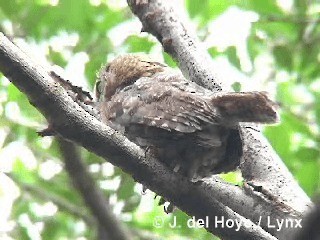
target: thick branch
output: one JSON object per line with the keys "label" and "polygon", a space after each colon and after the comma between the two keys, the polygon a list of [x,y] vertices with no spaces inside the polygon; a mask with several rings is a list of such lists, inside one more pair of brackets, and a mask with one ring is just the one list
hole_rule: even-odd
{"label": "thick branch", "polygon": [[309,213],[306,217],[305,227],[304,227],[302,231],[298,232],[295,236],[294,240],[306,240],[304,239],[313,240],[319,240],[320,238],[320,231],[319,227],[320,217],[320,202],[317,202],[317,204]]}
{"label": "thick branch", "polygon": [[[197,39],[196,35],[191,32],[187,29],[188,23],[182,21],[171,5],[172,1],[151,0],[145,1],[128,0],[128,3],[132,10],[139,18],[143,25],[143,30],[151,33],[161,42],[165,51],[178,61],[180,67],[185,75],[191,80],[209,89],[219,91],[223,90],[228,91],[215,76],[215,71],[210,57],[208,53]],[[312,205],[310,200],[294,179],[284,164],[261,133],[253,129],[241,124],[240,131],[242,136],[244,148],[244,155],[242,161],[241,168],[243,176],[246,180],[251,181],[262,186],[264,190],[262,194],[268,193],[266,197],[279,204],[302,214]],[[239,209],[240,213],[249,218],[255,221],[262,213],[258,214],[253,209],[254,215],[248,212],[244,212]],[[276,233],[278,237],[288,238],[287,230]]]}
{"label": "thick branch", "polygon": [[114,240],[126,240],[131,239],[130,235],[128,231],[123,224],[117,218],[112,212],[112,210],[109,205],[100,189],[98,189],[95,183],[83,164],[79,153],[75,145],[71,142],[58,138],[58,141],[62,156],[65,164],[65,168],[73,182],[73,183],[76,188],[80,193],[88,207],[96,218],[99,224],[106,231],[104,231],[107,236],[107,239]]}
{"label": "thick branch", "polygon": [[[228,186],[222,183],[214,182],[195,184],[169,170],[160,162],[150,156],[146,157],[144,151],[117,132],[102,123],[86,112],[68,96],[67,92],[53,79],[43,67],[32,61],[1,33],[0,38],[0,69],[6,77],[28,96],[29,100],[48,120],[51,126],[63,137],[79,143],[87,149],[108,160],[113,164],[121,168],[147,187],[165,198],[190,215],[204,220],[207,215],[210,221],[208,230],[226,239],[275,239],[249,220],[240,216],[215,198],[215,193],[212,189],[221,189],[228,198],[238,188],[234,186]],[[215,217],[234,220],[243,223],[238,231],[234,228],[227,229],[220,226],[215,227]],[[251,209],[254,203],[253,198],[239,191],[239,198],[243,208]]]}

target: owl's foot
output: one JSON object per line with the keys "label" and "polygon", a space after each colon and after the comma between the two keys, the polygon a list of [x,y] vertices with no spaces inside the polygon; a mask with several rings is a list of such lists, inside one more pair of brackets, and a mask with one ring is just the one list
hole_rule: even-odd
{"label": "owl's foot", "polygon": [[[158,203],[159,206],[162,206],[162,204],[164,208],[164,212],[168,214],[173,212],[176,208],[172,203],[168,202],[162,197],[161,197]],[[168,203],[168,205],[167,206],[164,204]],[[157,197],[156,195],[155,198]]]}
{"label": "owl's foot", "polygon": [[168,214],[173,212],[176,208],[172,203],[168,203],[170,204],[166,207],[165,205],[164,208],[164,212]]}
{"label": "owl's foot", "polygon": [[37,134],[42,137],[49,136],[55,136],[57,134],[55,130],[53,128],[51,124],[49,124],[48,127],[40,131],[37,131]]}
{"label": "owl's foot", "polygon": [[141,194],[144,195],[146,194],[146,192],[148,189],[146,186],[142,185],[142,189]]}

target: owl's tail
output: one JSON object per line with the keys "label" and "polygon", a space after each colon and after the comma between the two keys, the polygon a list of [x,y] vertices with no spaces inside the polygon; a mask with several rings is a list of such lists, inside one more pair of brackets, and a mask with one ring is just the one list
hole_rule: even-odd
{"label": "owl's tail", "polygon": [[232,92],[228,93],[216,93],[212,99],[213,106],[217,109],[220,116],[223,124],[231,125],[240,122],[269,123],[275,123],[279,121],[279,117],[278,112],[279,105],[273,101],[267,96],[266,92]]}

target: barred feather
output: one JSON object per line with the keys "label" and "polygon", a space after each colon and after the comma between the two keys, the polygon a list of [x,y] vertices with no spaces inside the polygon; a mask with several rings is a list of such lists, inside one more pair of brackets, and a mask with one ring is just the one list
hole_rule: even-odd
{"label": "barred feather", "polygon": [[277,121],[276,104],[270,100],[265,93],[254,92],[240,93],[214,93],[192,82],[186,80],[181,73],[173,71],[161,64],[133,55],[126,55],[116,59],[103,69],[99,76],[99,84],[97,96],[100,102],[100,110],[103,121],[122,132],[130,139],[143,147],[152,146],[156,148],[160,159],[175,171],[183,174],[193,180],[214,174],[235,169],[239,163],[242,152],[242,146],[240,136],[237,129],[239,121],[268,123]]}

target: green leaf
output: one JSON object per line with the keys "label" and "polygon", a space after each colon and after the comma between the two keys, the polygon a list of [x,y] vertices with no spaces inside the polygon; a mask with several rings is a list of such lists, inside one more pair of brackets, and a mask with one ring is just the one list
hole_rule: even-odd
{"label": "green leaf", "polygon": [[276,14],[282,15],[283,13],[282,9],[277,5],[277,1],[275,0],[243,0],[241,1],[235,1],[239,7],[241,7],[245,9],[254,11],[262,15],[267,14],[277,15]]}
{"label": "green leaf", "polygon": [[188,11],[191,18],[193,18],[197,17],[201,19],[200,24],[200,26],[204,26],[208,21],[213,19],[222,14],[226,9],[232,5],[234,1],[226,0],[228,1],[217,1],[205,0],[201,0],[201,2],[192,0],[187,0],[186,3],[187,11]]}
{"label": "green leaf", "polygon": [[256,35],[255,27],[253,26],[251,29],[251,33],[249,37],[248,36],[247,47],[249,56],[251,63],[254,63],[254,61],[259,54],[265,50],[263,47],[263,43],[260,42],[262,41],[259,41],[257,36]]}
{"label": "green leaf", "polygon": [[218,48],[214,47],[212,47],[208,49],[208,51],[212,58],[214,58],[222,54],[221,53],[221,52],[216,49]]}
{"label": "green leaf", "polygon": [[241,69],[241,65],[240,60],[237,54],[237,50],[236,47],[232,46],[227,48],[226,52],[228,59],[236,68]]}
{"label": "green leaf", "polygon": [[313,80],[320,76],[319,70],[318,67],[318,62],[319,50],[317,42],[313,42],[308,44],[303,44],[301,49],[300,50],[296,55],[297,61],[296,71],[300,73],[302,82],[306,84],[310,84]]}
{"label": "green leaf", "polygon": [[315,99],[314,108],[316,120],[317,125],[320,126],[320,94],[315,94],[316,98]]}
{"label": "green leaf", "polygon": [[299,182],[302,187],[311,198],[316,189],[320,187],[319,185],[320,179],[320,167],[318,162],[314,161],[310,162],[311,161],[302,161],[303,163],[300,168],[297,172],[296,178],[297,178]]}
{"label": "green leaf", "polygon": [[125,200],[131,197],[134,193],[134,189],[135,183],[132,178],[127,175],[123,175],[121,179],[121,182],[119,187],[117,191],[118,197],[119,199],[124,200]]}
{"label": "green leaf", "polygon": [[[298,149],[298,150],[295,154],[297,158],[304,162],[315,162],[319,159],[320,155],[319,149],[315,148],[307,147],[302,147]],[[320,166],[319,167],[320,169]]]}
{"label": "green leaf", "polygon": [[51,62],[63,68],[64,67],[67,65],[67,61],[66,60],[63,56],[61,52],[54,51],[51,46],[50,48],[49,46],[49,51],[48,58],[49,58]]}
{"label": "green leaf", "polygon": [[276,61],[278,65],[279,66],[290,72],[293,68],[293,55],[292,57],[293,52],[292,49],[287,46],[277,46],[273,48],[273,53]]}
{"label": "green leaf", "polygon": [[15,178],[20,182],[22,182],[32,184],[36,182],[37,180],[36,172],[26,168],[25,164],[19,159],[18,159],[14,162],[13,167],[14,178]]}
{"label": "green leaf", "polygon": [[281,122],[279,125],[271,126],[267,127],[269,128],[265,128],[264,133],[276,151],[285,161],[288,165],[290,163],[290,159],[289,159],[291,154],[290,147],[292,143],[292,138],[293,130],[286,124],[284,120],[281,120]]}
{"label": "green leaf", "polygon": [[267,39],[272,39],[272,43],[276,46],[281,44],[278,43],[283,41],[286,43],[281,45],[283,45],[289,47],[293,45],[297,40],[299,36],[299,25],[298,25],[293,21],[289,21],[281,20],[277,21],[263,20],[262,18],[262,20],[255,23],[254,25],[257,31],[261,32],[262,31],[267,35]]}
{"label": "green leaf", "polygon": [[232,87],[232,89],[236,92],[240,92],[241,90],[241,83],[239,82],[235,82],[231,85]]}
{"label": "green leaf", "polygon": [[147,37],[129,36],[124,43],[128,45],[128,52],[150,52],[151,48],[156,44],[153,42],[149,41]]}
{"label": "green leaf", "polygon": [[166,64],[171,67],[173,68],[177,67],[177,63],[172,59],[172,57],[165,52],[163,52],[163,56]]}

